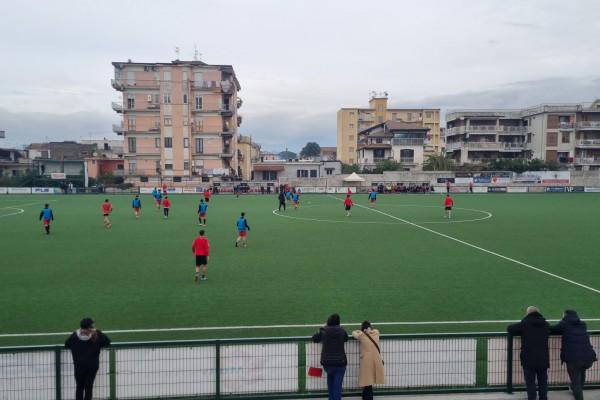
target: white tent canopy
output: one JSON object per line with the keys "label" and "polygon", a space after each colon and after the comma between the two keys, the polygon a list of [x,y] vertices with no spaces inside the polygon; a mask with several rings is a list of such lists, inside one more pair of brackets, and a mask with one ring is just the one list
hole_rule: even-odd
{"label": "white tent canopy", "polygon": [[348,182],[363,182],[366,180],[355,173],[352,173],[352,174],[344,178],[343,177],[343,181]]}

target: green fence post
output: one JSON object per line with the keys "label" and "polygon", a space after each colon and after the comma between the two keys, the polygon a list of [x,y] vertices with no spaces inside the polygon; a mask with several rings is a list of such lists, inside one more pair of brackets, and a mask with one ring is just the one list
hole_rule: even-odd
{"label": "green fence post", "polygon": [[62,384],[61,367],[61,349],[58,345],[55,348],[55,378],[56,394],[56,398],[57,400],[61,400],[62,398],[61,388]]}
{"label": "green fence post", "polygon": [[513,394],[513,336],[509,334],[507,337],[507,390],[509,394]]}
{"label": "green fence post", "polygon": [[116,349],[112,348],[109,348],[109,380],[110,400],[116,400],[117,396],[116,395]]}
{"label": "green fence post", "polygon": [[215,398],[216,400],[220,399],[220,341],[216,339],[215,354],[215,383],[216,387],[215,388]]}

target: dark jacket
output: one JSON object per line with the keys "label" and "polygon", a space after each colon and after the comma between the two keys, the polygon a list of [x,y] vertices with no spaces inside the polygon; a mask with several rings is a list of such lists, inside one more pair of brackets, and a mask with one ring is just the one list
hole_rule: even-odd
{"label": "dark jacket", "polygon": [[313,342],[318,343],[322,342],[321,361],[321,365],[326,366],[347,366],[347,360],[344,345],[348,340],[348,334],[340,325],[330,325],[320,328],[319,332],[313,335],[312,340]]}
{"label": "dark jacket", "polygon": [[95,338],[92,336],[82,335],[79,330],[71,335],[65,342],[65,347],[70,349],[75,367],[82,367],[97,368],[99,365],[99,357],[101,347],[109,346],[111,341],[106,335],[99,330],[96,330]]}
{"label": "dark jacket", "polygon": [[509,334],[517,336],[521,336],[521,346],[520,355],[521,365],[526,367],[543,368],[549,368],[549,347],[548,342],[550,331],[550,326],[543,316],[538,312],[533,312],[529,314],[518,323],[510,325],[506,328]]}
{"label": "dark jacket", "polygon": [[551,334],[555,334],[562,335],[561,341],[562,343],[560,356],[562,362],[567,363],[574,362],[593,361],[597,360],[596,355],[590,341],[585,322],[581,321],[576,312],[571,310],[567,310],[562,320],[556,325],[550,326]]}

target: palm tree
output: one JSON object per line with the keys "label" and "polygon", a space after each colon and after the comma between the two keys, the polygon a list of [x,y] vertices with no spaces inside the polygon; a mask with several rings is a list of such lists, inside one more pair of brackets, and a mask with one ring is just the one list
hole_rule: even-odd
{"label": "palm tree", "polygon": [[453,164],[449,154],[434,154],[427,156],[423,166],[423,170],[428,171],[449,171],[453,169]]}

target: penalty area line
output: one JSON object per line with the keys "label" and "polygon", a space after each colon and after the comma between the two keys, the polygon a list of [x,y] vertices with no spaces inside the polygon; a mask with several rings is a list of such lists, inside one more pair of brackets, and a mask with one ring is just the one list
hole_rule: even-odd
{"label": "penalty area line", "polygon": [[[322,326],[322,322],[315,324],[266,325],[244,326],[205,327],[171,328],[139,329],[125,330],[103,330],[104,333],[150,333],[173,332],[198,331],[214,331],[237,330],[249,330],[281,328],[317,328]],[[373,325],[380,326],[410,326],[433,325],[463,325],[486,324],[513,323],[518,322],[518,320],[482,320],[480,321],[415,321],[411,322],[407,321],[399,322],[373,322]],[[0,338],[19,337],[63,336],[69,335],[73,332],[54,332],[52,333],[33,333],[11,334],[0,334]],[[584,320],[587,322],[599,322],[600,318],[592,318]],[[345,326],[355,325],[359,326],[361,322],[344,323]],[[558,319],[548,319],[549,322],[556,322],[561,321]]]}

